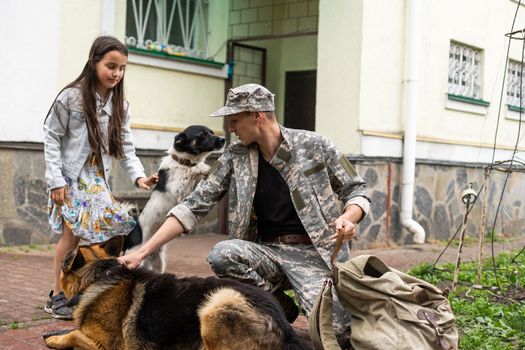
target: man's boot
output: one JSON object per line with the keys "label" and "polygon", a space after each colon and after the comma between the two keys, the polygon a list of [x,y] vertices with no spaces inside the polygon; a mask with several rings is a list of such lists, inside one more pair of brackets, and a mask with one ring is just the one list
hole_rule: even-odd
{"label": "man's boot", "polygon": [[280,304],[289,323],[293,323],[299,315],[299,308],[295,303],[294,299],[287,295],[282,288],[281,288],[272,293]]}

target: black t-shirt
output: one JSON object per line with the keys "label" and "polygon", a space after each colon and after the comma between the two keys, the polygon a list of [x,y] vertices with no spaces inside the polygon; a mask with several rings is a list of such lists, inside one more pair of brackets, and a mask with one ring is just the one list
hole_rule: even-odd
{"label": "black t-shirt", "polygon": [[258,233],[263,237],[272,237],[287,234],[307,234],[297,214],[292,202],[288,186],[281,174],[264,159],[259,152],[258,176],[254,201],[254,208],[257,219],[257,225]]}

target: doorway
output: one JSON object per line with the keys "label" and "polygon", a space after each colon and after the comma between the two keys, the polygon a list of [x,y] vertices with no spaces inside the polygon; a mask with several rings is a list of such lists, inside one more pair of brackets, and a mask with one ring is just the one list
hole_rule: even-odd
{"label": "doorway", "polygon": [[315,131],[315,117],[316,95],[316,70],[310,70],[306,71],[296,71],[286,72],[285,83],[285,97],[284,120],[284,126],[292,128]]}

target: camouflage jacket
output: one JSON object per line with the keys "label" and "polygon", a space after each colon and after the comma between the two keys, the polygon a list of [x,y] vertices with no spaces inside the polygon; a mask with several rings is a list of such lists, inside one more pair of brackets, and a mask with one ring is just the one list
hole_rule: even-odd
{"label": "camouflage jacket", "polygon": [[[284,139],[270,163],[282,175],[289,187],[292,200],[300,219],[320,254],[328,265],[335,242],[328,239],[335,231],[328,225],[342,214],[337,204],[336,198],[343,202],[345,207],[350,204],[358,204],[367,214],[370,201],[366,193],[366,185],[345,156],[340,153],[332,142],[317,133],[303,130],[289,129],[280,126],[282,135]],[[192,229],[200,218],[204,217],[225,193],[229,190],[229,237],[253,241],[258,241],[252,205],[256,189],[258,170],[258,149],[256,144],[245,146],[237,142],[231,144],[217,161],[217,165],[211,171],[206,180],[201,181],[193,192],[182,202],[173,208],[170,213],[178,218],[186,230]],[[349,258],[349,250],[342,249],[337,260],[344,261]]]}

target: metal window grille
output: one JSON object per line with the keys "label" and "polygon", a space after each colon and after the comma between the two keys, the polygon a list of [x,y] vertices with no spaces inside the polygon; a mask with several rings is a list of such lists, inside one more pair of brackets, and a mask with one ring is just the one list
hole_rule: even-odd
{"label": "metal window grille", "polygon": [[175,55],[183,55],[203,59],[207,59],[208,43],[208,0],[127,0],[126,27],[126,35],[125,42],[128,47],[163,52]]}
{"label": "metal window grille", "polygon": [[451,43],[450,47],[449,58],[448,87],[448,93],[454,95],[477,99],[481,99],[481,85],[480,81],[481,63],[481,51],[470,47],[455,43]]}
{"label": "metal window grille", "polygon": [[525,108],[525,97],[523,97],[523,93],[524,89],[525,81],[523,81],[523,73],[525,73],[525,68],[524,64],[516,61],[510,60],[508,65],[507,78],[507,104],[511,106]]}

